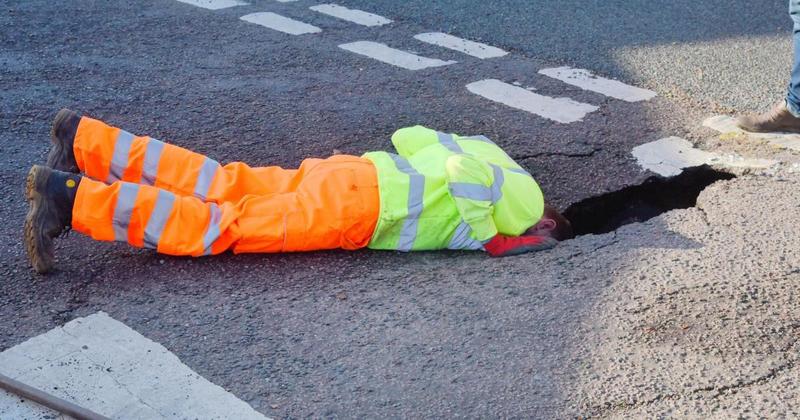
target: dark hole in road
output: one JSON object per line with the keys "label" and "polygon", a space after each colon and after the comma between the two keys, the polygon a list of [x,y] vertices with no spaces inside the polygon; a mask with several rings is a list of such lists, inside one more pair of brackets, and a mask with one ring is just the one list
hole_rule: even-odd
{"label": "dark hole in road", "polygon": [[684,170],[680,175],[667,178],[657,176],[649,178],[642,183],[598,196],[589,198],[573,204],[566,209],[563,214],[572,224],[576,235],[599,234],[613,231],[626,224],[643,222],[670,210],[694,207],[700,192],[717,181],[736,178],[731,174],[715,170],[708,166],[701,166]]}

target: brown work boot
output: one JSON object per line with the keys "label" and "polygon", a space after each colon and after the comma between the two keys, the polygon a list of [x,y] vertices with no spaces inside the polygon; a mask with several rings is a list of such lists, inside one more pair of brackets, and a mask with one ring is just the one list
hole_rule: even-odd
{"label": "brown work boot", "polygon": [[42,274],[51,270],[54,264],[53,239],[68,231],[71,225],[72,210],[78,186],[81,180],[81,176],[65,172],[56,171],[44,166],[34,165],[29,172],[26,183],[26,197],[30,203],[24,226],[24,243],[32,266],[38,273]]}
{"label": "brown work boot", "polygon": [[737,119],[737,126],[746,131],[753,132],[787,132],[800,133],[800,118],[796,117],[790,113],[784,101],[778,104],[770,111],[765,114],[744,116]]}
{"label": "brown work boot", "polygon": [[78,125],[82,117],[77,113],[68,109],[61,109],[55,117],[51,130],[51,137],[52,147],[48,155],[47,161],[46,165],[53,169],[66,172],[80,173],[74,154],[73,145]]}

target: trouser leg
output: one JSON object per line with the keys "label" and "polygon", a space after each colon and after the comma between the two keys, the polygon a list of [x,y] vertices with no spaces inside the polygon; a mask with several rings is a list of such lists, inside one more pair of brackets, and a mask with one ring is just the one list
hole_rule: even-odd
{"label": "trouser leg", "polygon": [[266,195],[245,195],[237,203],[227,202],[220,204],[203,201],[196,197],[179,195],[153,186],[116,181],[110,185],[83,177],[76,194],[72,218],[72,228],[97,240],[126,242],[134,246],[154,249],[163,254],[197,256],[215,254],[231,249],[235,252],[290,252],[340,248],[357,249],[367,245],[375,228],[380,208],[376,172],[371,163],[363,159],[338,156],[325,161],[315,160],[305,164],[308,168],[296,191]]}
{"label": "trouser leg", "polygon": [[213,203],[236,202],[246,195],[265,195],[284,192],[292,190],[298,182],[298,170],[275,167],[252,168],[243,163],[231,163],[223,167],[217,161],[198,153],[145,136],[137,136],[119,128],[110,126],[98,120],[83,117],[78,126],[73,147],[77,164],[83,173],[92,178],[110,184],[118,180],[161,188],[181,196],[191,196]]}
{"label": "trouser leg", "polygon": [[793,31],[793,46],[794,58],[790,81],[786,100],[789,111],[796,117],[800,117],[800,0],[789,0],[789,6],[790,16],[794,24]]}
{"label": "trouser leg", "polygon": [[160,188],[121,181],[116,181],[109,185],[87,178],[83,178],[76,194],[72,215],[72,228],[97,240],[126,242],[136,247],[154,249],[163,254],[200,256],[223,252],[241,236],[234,222],[238,216],[236,207],[230,203],[217,204],[205,202],[195,197],[178,195]]}

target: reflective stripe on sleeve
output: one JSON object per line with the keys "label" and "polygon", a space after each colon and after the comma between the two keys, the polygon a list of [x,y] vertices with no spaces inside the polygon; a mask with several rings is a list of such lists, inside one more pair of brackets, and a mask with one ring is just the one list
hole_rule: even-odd
{"label": "reflective stripe on sleeve", "polygon": [[399,240],[397,249],[401,251],[411,251],[416,239],[419,221],[419,218],[423,210],[423,202],[425,182],[425,177],[415,170],[406,159],[398,155],[390,154],[398,169],[409,176],[408,211],[408,215],[404,221]]}
{"label": "reflective stripe on sleeve", "polygon": [[121,179],[124,171],[128,165],[128,158],[134,136],[130,133],[124,130],[120,130],[116,139],[108,176],[105,182],[109,184]]}
{"label": "reflective stripe on sleeve", "polygon": [[494,165],[490,165],[493,169],[494,175],[494,181],[491,187],[492,195],[492,202],[495,203],[499,202],[503,195],[502,191],[502,187],[505,181],[503,171],[501,167]]}
{"label": "reflective stripe on sleeve", "polygon": [[457,226],[448,246],[448,249],[459,250],[478,250],[483,249],[483,245],[480,241],[476,240],[471,237],[472,230],[468,224],[462,220],[462,222]]}
{"label": "reflective stripe on sleeve", "polygon": [[164,190],[159,190],[155,206],[147,223],[144,233],[144,246],[153,249],[158,249],[158,244],[173,207],[176,198],[174,194]]}
{"label": "reflective stripe on sleeve", "polygon": [[448,184],[449,189],[452,197],[457,198],[462,198],[480,201],[492,201],[493,197],[493,191],[488,187],[478,184],[453,182]]}
{"label": "reflective stripe on sleeve", "polygon": [[217,240],[220,235],[220,224],[222,216],[222,212],[216,204],[212,203],[210,205],[210,217],[208,226],[203,238],[203,247],[204,251],[203,256],[211,255],[213,243]]}
{"label": "reflective stripe on sleeve", "polygon": [[449,150],[454,153],[463,153],[463,149],[458,145],[454,138],[452,134],[443,133],[441,132],[437,132],[438,139],[440,143]]}
{"label": "reflective stripe on sleeve", "polygon": [[157,177],[158,166],[165,143],[150,137],[146,147],[141,180],[141,183],[148,185],[155,185],[155,181]]}
{"label": "reflective stripe on sleeve", "polygon": [[194,196],[202,200],[206,200],[209,189],[216,173],[220,166],[218,162],[212,159],[206,157],[202,166],[195,185]]}
{"label": "reflective stripe on sleeve", "polygon": [[112,224],[113,229],[116,241],[128,242],[128,230],[132,214],[139,188],[139,185],[125,182],[123,182],[117,195]]}

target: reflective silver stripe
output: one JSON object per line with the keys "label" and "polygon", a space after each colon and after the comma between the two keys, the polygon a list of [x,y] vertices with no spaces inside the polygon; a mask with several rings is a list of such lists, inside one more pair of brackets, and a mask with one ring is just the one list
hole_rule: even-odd
{"label": "reflective silver stripe", "polygon": [[503,195],[502,191],[502,187],[505,180],[502,168],[495,165],[491,165],[493,169],[494,175],[494,181],[491,187],[492,195],[492,202],[495,203],[499,202]]}
{"label": "reflective silver stripe", "polygon": [[453,182],[448,184],[449,189],[452,197],[457,198],[462,198],[481,201],[493,201],[493,190],[483,185],[470,183]]}
{"label": "reflective silver stripe", "polygon": [[483,249],[483,245],[480,241],[476,240],[471,237],[472,230],[466,222],[463,221],[456,227],[447,249],[462,250],[478,250]]}
{"label": "reflective silver stripe", "polygon": [[390,154],[398,169],[409,176],[408,210],[408,214],[405,220],[401,231],[397,249],[401,251],[408,251],[412,250],[417,234],[419,218],[423,210],[423,204],[425,181],[425,177],[415,170],[406,159],[398,155]]}
{"label": "reflective silver stripe", "polygon": [[205,200],[215,175],[220,166],[218,162],[212,159],[206,157],[197,179],[194,191],[194,196],[203,200]]}
{"label": "reflective silver stripe", "polygon": [[458,145],[454,138],[452,134],[443,133],[441,132],[436,132],[440,143],[449,150],[454,153],[463,153],[463,149]]}
{"label": "reflective silver stripe", "polygon": [[220,225],[222,213],[218,206],[212,202],[210,205],[210,218],[208,226],[203,238],[203,247],[204,251],[203,255],[210,255],[212,252],[212,244],[220,237]]}
{"label": "reflective silver stripe", "polygon": [[130,133],[123,130],[120,130],[116,139],[108,176],[106,180],[109,184],[121,179],[124,171],[128,165],[128,157],[134,136]]}
{"label": "reflective silver stripe", "polygon": [[139,188],[139,185],[125,182],[121,182],[118,193],[112,221],[112,225],[116,241],[128,242],[128,229]]}
{"label": "reflective silver stripe", "polygon": [[165,143],[151,137],[148,141],[146,148],[142,173],[141,183],[148,185],[154,185],[157,176],[158,166]]}
{"label": "reflective silver stripe", "polygon": [[532,175],[528,172],[526,170],[518,168],[506,168],[508,171],[532,177]]}
{"label": "reflective silver stripe", "polygon": [[165,190],[159,190],[155,206],[147,223],[144,234],[144,244],[146,248],[158,249],[158,244],[173,207],[175,199],[175,195]]}

